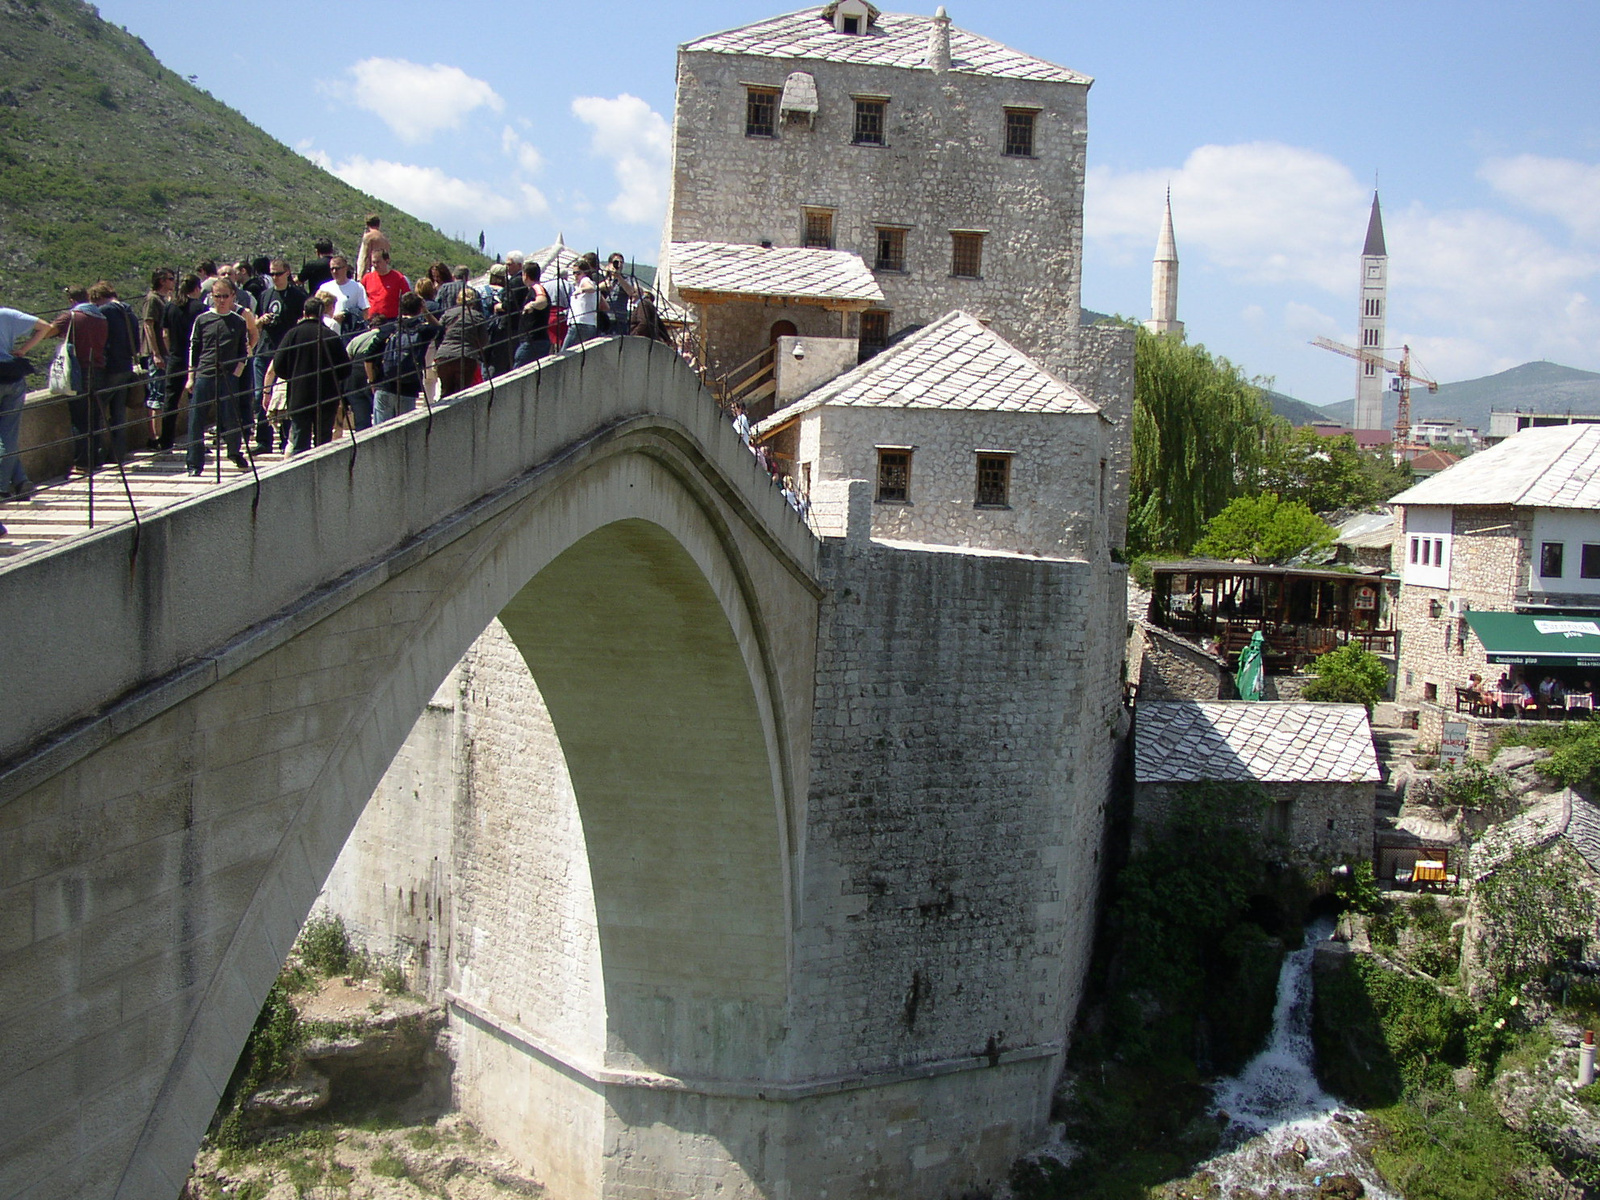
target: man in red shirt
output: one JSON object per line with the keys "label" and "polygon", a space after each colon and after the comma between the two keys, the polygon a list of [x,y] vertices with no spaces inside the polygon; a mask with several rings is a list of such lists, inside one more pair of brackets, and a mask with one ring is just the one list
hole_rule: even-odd
{"label": "man in red shirt", "polygon": [[361,284],[367,293],[369,305],[368,318],[373,323],[397,320],[399,313],[399,300],[402,295],[412,290],[408,279],[400,272],[391,267],[389,254],[385,249],[374,253],[373,270],[362,277]]}

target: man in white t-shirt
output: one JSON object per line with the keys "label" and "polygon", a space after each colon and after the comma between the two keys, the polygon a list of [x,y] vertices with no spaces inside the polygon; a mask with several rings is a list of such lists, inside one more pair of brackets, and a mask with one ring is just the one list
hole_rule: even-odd
{"label": "man in white t-shirt", "polygon": [[335,255],[329,260],[333,277],[329,284],[323,284],[323,289],[331,288],[339,294],[334,314],[346,330],[362,324],[365,320],[369,304],[367,294],[361,283],[351,277],[349,260],[344,255]]}

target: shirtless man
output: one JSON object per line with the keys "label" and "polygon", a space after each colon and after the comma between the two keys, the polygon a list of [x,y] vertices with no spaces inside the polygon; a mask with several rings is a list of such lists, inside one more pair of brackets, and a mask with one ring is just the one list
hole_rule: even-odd
{"label": "shirtless man", "polygon": [[381,230],[381,217],[375,213],[366,217],[365,223],[366,227],[358,255],[356,278],[361,278],[374,268],[373,264],[379,252],[392,253],[392,248],[388,238]]}

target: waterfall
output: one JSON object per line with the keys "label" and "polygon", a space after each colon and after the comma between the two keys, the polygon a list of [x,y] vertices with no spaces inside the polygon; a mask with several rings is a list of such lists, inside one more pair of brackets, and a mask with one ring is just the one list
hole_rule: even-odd
{"label": "waterfall", "polygon": [[[1344,1172],[1360,1178],[1372,1200],[1395,1200],[1352,1141],[1345,1124],[1334,1117],[1341,1114],[1339,1102],[1320,1087],[1315,1076],[1311,1021],[1313,991],[1311,969],[1316,944],[1331,937],[1335,923],[1329,918],[1307,926],[1302,947],[1286,955],[1280,971],[1272,1029],[1265,1047],[1236,1075],[1213,1084],[1213,1113],[1227,1118],[1223,1144],[1233,1148],[1206,1164],[1221,1187],[1221,1194],[1278,1183],[1286,1196],[1297,1194],[1315,1178]],[[1305,1143],[1304,1171],[1296,1172],[1284,1165],[1283,1154],[1298,1142]]]}

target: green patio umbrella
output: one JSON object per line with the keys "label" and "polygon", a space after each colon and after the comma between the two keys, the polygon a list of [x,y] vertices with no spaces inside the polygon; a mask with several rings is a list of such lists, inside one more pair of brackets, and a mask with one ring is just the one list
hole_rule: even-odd
{"label": "green patio umbrella", "polygon": [[1256,631],[1244,649],[1240,652],[1235,680],[1238,693],[1242,700],[1259,700],[1262,694],[1263,672],[1263,633]]}

